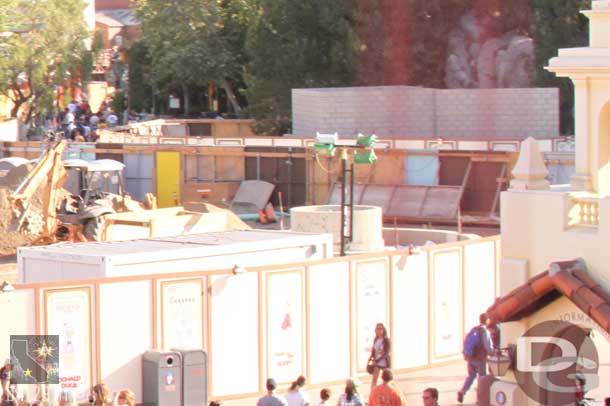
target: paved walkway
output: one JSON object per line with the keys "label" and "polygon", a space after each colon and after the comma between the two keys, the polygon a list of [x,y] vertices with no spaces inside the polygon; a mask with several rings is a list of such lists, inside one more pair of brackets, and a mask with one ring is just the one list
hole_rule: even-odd
{"label": "paved walkway", "polygon": [[[395,375],[395,382],[405,394],[407,406],[422,406],[421,392],[428,387],[436,387],[440,393],[439,398],[441,406],[454,406],[458,405],[456,397],[458,389],[462,386],[466,373],[466,363],[462,361],[457,361],[440,366],[422,369]],[[255,406],[257,398],[223,401],[223,406]],[[344,389],[344,384],[329,386],[333,393],[328,405],[335,406],[338,398]],[[369,377],[363,377],[360,392],[362,399],[367,402],[370,389],[370,381]],[[476,382],[465,398],[464,406],[474,406],[476,398]],[[319,392],[321,387],[314,385],[306,388],[314,405],[319,401]],[[286,389],[282,389],[277,392],[281,395],[285,393]]]}
{"label": "paved walkway", "polygon": [[[421,392],[428,387],[436,387],[439,391],[439,403],[444,406],[457,405],[457,392],[461,387],[464,381],[467,369],[465,361],[456,361],[456,362],[442,366],[424,369],[398,375],[395,379],[396,384],[399,386],[405,395],[408,406],[414,405],[417,406],[422,405]],[[465,397],[464,405],[475,405],[476,397],[476,382]]]}

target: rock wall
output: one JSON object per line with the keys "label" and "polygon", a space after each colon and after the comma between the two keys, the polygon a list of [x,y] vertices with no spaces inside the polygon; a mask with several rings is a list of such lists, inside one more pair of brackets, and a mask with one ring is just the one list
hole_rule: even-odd
{"label": "rock wall", "polygon": [[495,36],[486,35],[486,18],[477,17],[474,11],[470,11],[461,17],[457,25],[449,34],[448,47],[448,53],[445,71],[445,82],[448,88],[518,88],[529,87],[534,70],[534,44],[532,39],[515,31],[511,31]]}

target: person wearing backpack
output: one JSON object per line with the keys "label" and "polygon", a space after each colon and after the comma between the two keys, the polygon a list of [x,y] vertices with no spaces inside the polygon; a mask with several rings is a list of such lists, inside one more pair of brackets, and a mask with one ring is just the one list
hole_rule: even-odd
{"label": "person wearing backpack", "polygon": [[479,317],[480,324],[472,328],[466,336],[464,340],[463,352],[464,358],[467,362],[468,374],[461,389],[457,394],[457,401],[461,404],[467,391],[468,391],[477,376],[485,376],[487,372],[487,356],[492,353],[493,346],[487,326],[489,319],[486,313],[482,313]]}

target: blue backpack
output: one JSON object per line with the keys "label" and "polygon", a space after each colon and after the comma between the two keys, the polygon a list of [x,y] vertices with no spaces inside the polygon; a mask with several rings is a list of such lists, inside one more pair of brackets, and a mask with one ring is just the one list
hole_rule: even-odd
{"label": "blue backpack", "polygon": [[471,329],[464,339],[463,348],[463,353],[466,358],[471,358],[479,353],[481,348],[483,344],[482,340],[482,336],[483,332],[480,326],[478,326]]}

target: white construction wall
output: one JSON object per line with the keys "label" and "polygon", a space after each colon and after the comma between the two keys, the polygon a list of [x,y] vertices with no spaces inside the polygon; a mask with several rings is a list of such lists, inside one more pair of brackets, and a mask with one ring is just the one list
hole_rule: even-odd
{"label": "white construction wall", "polygon": [[559,136],[559,91],[553,88],[485,89],[435,89],[405,86],[384,86],[380,87],[361,87],[292,89],[292,105],[293,135],[312,136],[317,132],[326,133],[338,132],[342,136],[353,136],[360,132],[367,134],[374,133],[381,137],[414,138],[523,139],[529,137],[546,138]]}
{"label": "white construction wall", "polygon": [[[141,357],[147,349],[202,348],[208,352],[208,398],[225,401],[256,396],[264,391],[265,378],[273,376],[283,388],[301,373],[308,376],[310,384],[321,386],[343,381],[346,376],[364,376],[376,322],[386,323],[393,342],[393,368],[398,371],[461,359],[462,339],[482,311],[492,304],[496,296],[499,240],[498,236],[422,247],[418,251],[400,250],[280,265],[249,267],[246,273],[234,275],[230,269],[172,273],[133,276],[17,285],[14,293],[0,295],[4,321],[0,334],[0,360],[8,357],[10,334],[58,334],[61,348],[60,378],[62,387],[75,389],[80,400],[86,400],[91,384],[104,380],[114,390],[129,388],[135,391],[137,404],[142,402]],[[54,386],[52,400],[61,388]]]}

